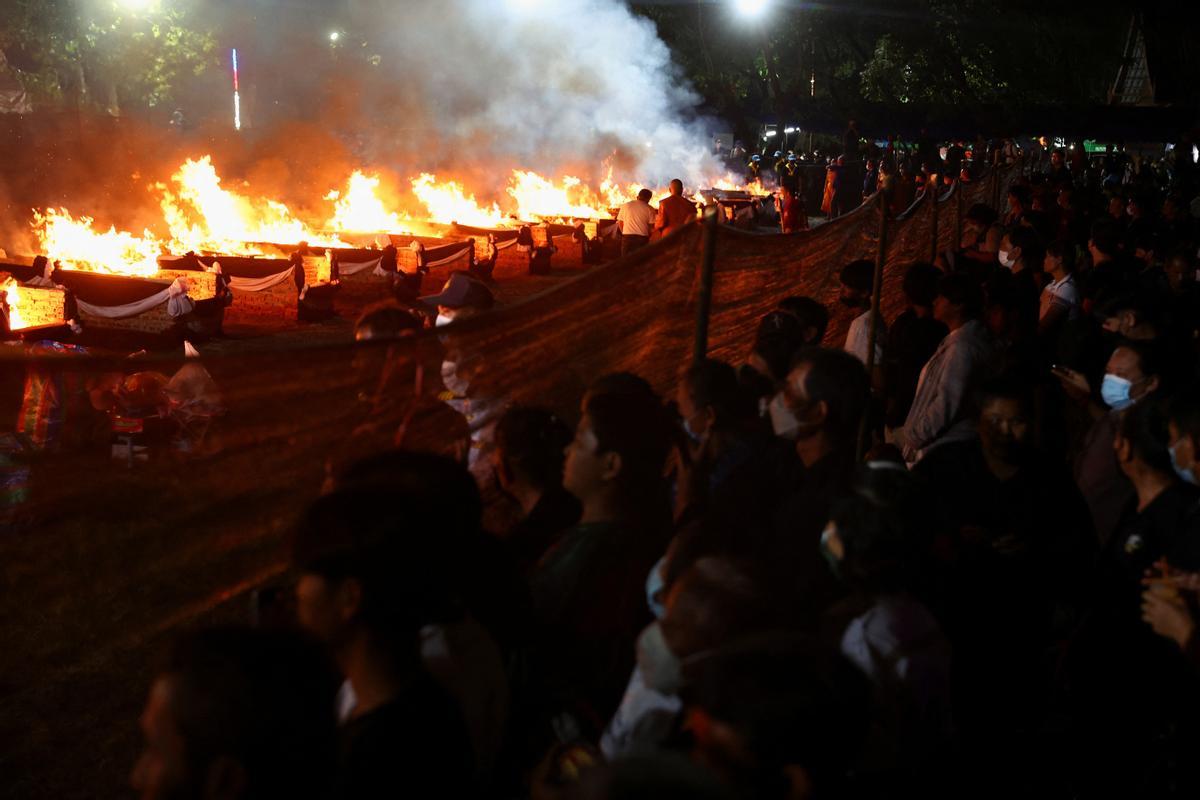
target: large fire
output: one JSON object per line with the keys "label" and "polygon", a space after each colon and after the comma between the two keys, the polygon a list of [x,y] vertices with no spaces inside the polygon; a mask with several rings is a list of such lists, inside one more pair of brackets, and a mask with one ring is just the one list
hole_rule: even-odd
{"label": "large fire", "polygon": [[279,243],[290,244],[305,241],[314,246],[346,246],[339,239],[320,236],[292,214],[286,205],[272,199],[246,197],[223,188],[209,155],[197,160],[187,160],[172,178],[175,190],[161,184],[157,187],[162,193],[161,205],[172,239],[171,248],[180,251],[207,251],[221,253],[245,252],[247,243]]}
{"label": "large fire", "polygon": [[140,237],[111,227],[104,233],[93,229],[93,219],[87,216],[76,218],[65,210],[48,209],[43,213],[34,211],[33,226],[43,253],[52,261],[59,263],[63,268],[128,275],[151,276],[158,272],[157,258],[163,251],[162,246],[148,230]]}
{"label": "large fire", "polygon": [[378,176],[368,176],[357,170],[351,174],[345,194],[333,189],[324,199],[335,202],[335,213],[326,225],[329,230],[340,232],[371,233],[401,232],[405,227],[397,213],[389,210],[378,194],[380,180]]}
{"label": "large fire", "polygon": [[412,180],[412,191],[428,211],[428,219],[434,222],[447,223],[456,222],[464,225],[488,228],[504,227],[512,222],[501,211],[498,205],[494,204],[489,208],[479,205],[472,194],[468,194],[461,184],[455,181],[438,182],[436,175],[425,173]]}
{"label": "large fire", "polygon": [[[310,226],[276,199],[239,193],[224,186],[209,155],[182,163],[168,184],[155,184],[166,236],[144,231],[140,236],[111,227],[106,232],[94,228],[91,216],[75,217],[65,210],[34,211],[32,224],[44,255],[65,268],[150,277],[157,272],[157,256],[192,251],[239,255],[261,255],[261,243],[292,244],[307,242],[314,247],[346,247],[336,233],[400,233],[418,230],[422,222],[501,228],[545,220],[609,218],[613,210],[634,197],[641,186],[614,182],[611,167],[597,189],[570,175],[554,180],[530,171],[514,169],[509,175],[503,197],[489,203],[469,190],[461,181],[424,173],[410,180],[413,200],[400,209],[380,196],[380,176],[355,169],[342,188],[331,191],[323,198],[331,204],[329,215],[320,226]],[[727,175],[713,182],[711,188],[766,193],[761,184],[739,185]],[[668,194],[663,187],[651,188],[659,199]]]}

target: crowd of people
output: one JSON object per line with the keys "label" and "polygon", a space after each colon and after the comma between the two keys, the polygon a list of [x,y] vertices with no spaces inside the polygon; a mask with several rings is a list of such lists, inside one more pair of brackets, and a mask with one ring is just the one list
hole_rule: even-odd
{"label": "crowd of people", "polygon": [[[762,319],[740,365],[704,359],[686,367],[665,397],[635,373],[603,375],[586,390],[572,424],[544,407],[507,407],[494,427],[486,486],[436,442],[340,463],[288,539],[295,608],[259,628],[206,630],[183,635],[157,669],[141,722],[146,746],[132,777],[143,796],[297,797],[784,798],[949,796],[1194,797],[1200,782],[1194,754],[1200,742],[1200,593],[1200,396],[1195,385],[1200,314],[1193,187],[1180,180],[1165,194],[1137,182],[1095,187],[1066,163],[1013,186],[1004,209],[971,207],[960,247],[904,269],[905,311],[891,321],[873,317],[873,263],[845,264],[839,302],[858,311],[844,341],[829,341],[830,310],[810,297],[789,297]],[[362,328],[369,340],[405,334],[397,313],[374,311]],[[451,394],[470,394],[464,357],[442,379]]]}

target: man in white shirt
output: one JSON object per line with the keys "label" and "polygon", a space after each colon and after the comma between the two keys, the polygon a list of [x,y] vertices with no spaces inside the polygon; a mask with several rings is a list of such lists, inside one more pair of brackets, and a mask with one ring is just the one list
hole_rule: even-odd
{"label": "man in white shirt", "polygon": [[995,352],[991,334],[979,319],[983,304],[982,290],[969,276],[951,273],[940,280],[934,306],[934,318],[946,324],[950,331],[921,372],[915,397],[899,440],[906,462],[914,464],[936,445],[967,439],[974,435],[974,421],[967,407],[967,401],[973,389],[990,364]]}
{"label": "man in white shirt", "polygon": [[[841,289],[839,300],[842,304],[862,312],[851,323],[844,347],[845,351],[855,356],[865,364],[867,360],[871,323],[871,305],[875,266],[870,260],[858,260],[847,265],[840,273]],[[881,316],[877,324],[874,366],[878,371],[883,362],[883,344],[887,335],[887,328]]]}
{"label": "man in white shirt", "polygon": [[621,255],[624,256],[636,251],[647,245],[657,217],[657,212],[649,203],[653,195],[649,189],[642,189],[638,194],[636,199],[628,202],[621,207],[617,216],[617,220],[621,233]]}

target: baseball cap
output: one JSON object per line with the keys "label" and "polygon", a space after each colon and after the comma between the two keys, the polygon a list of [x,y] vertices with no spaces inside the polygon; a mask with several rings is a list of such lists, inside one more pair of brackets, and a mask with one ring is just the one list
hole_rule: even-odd
{"label": "baseball cap", "polygon": [[452,273],[440,293],[420,298],[421,302],[431,307],[463,308],[468,307],[484,310],[492,308],[495,299],[487,287],[464,272],[457,271]]}

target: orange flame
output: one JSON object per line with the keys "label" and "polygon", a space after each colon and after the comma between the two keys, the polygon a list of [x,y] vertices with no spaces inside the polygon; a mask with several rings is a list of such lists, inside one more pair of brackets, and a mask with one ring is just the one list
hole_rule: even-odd
{"label": "orange flame", "polygon": [[176,194],[162,184],[157,187],[162,191],[161,207],[173,240],[171,246],[176,251],[207,251],[235,254],[258,252],[247,243],[272,243],[291,244],[305,241],[314,246],[346,246],[338,238],[319,235],[294,216],[285,204],[265,198],[250,198],[222,188],[221,180],[211,162],[210,155],[197,160],[187,160],[171,179],[177,185]]}
{"label": "orange flame", "polygon": [[148,230],[139,238],[127,232],[119,232],[112,226],[106,233],[93,230],[93,219],[85,216],[74,219],[65,209],[48,209],[43,213],[35,210],[32,224],[42,251],[52,262],[58,262],[63,268],[117,274],[151,276],[158,271],[157,258],[163,251],[160,244]]}
{"label": "orange flame", "polygon": [[0,291],[7,294],[6,302],[8,306],[8,329],[13,331],[29,327],[29,323],[24,319],[21,313],[21,304],[22,300],[21,291],[18,283],[9,276],[0,286]]}
{"label": "orange flame", "polygon": [[327,229],[340,232],[401,232],[404,226],[399,215],[388,210],[383,201],[378,195],[379,176],[368,176],[357,170],[351,174],[345,195],[335,190],[330,192],[325,199],[335,201],[335,214],[327,223]]}
{"label": "orange flame", "polygon": [[427,208],[429,221],[444,223],[456,222],[463,225],[488,228],[504,227],[511,223],[501,211],[498,205],[493,204],[489,209],[479,205],[472,194],[468,194],[460,183],[453,181],[439,183],[436,176],[428,173],[424,173],[411,181],[414,194]]}

